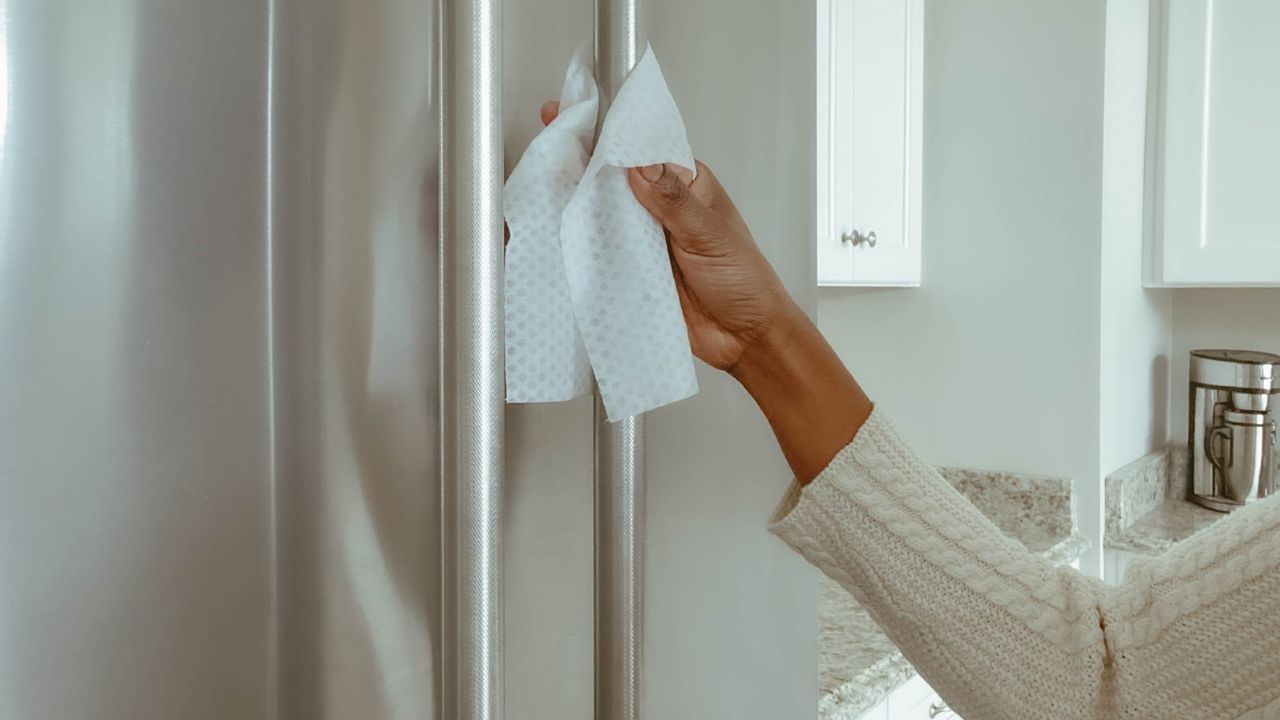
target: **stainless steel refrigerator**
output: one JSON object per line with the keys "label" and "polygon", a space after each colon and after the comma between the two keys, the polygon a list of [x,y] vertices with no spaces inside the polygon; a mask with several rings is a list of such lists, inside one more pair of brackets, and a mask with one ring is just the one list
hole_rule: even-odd
{"label": "stainless steel refrigerator", "polygon": [[[440,379],[439,283],[440,13],[433,0],[0,0],[0,720],[435,718],[441,674]],[[747,397],[727,379],[702,368],[700,396],[648,415],[642,715],[648,718],[800,718],[817,711],[816,589],[811,571],[764,531],[766,516],[787,485],[787,470]],[[796,296],[813,307],[813,10],[784,0],[649,0],[646,30],[683,112],[695,152],[718,172]],[[503,451],[502,708],[513,719],[592,717],[592,406],[586,401],[507,409]],[[562,68],[593,27],[590,1],[510,1],[504,10],[502,120],[508,169],[537,128],[537,106],[558,93]]]}

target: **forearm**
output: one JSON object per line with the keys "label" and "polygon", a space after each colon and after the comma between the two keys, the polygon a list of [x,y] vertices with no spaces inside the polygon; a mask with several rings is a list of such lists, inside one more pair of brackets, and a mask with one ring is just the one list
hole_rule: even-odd
{"label": "forearm", "polygon": [[865,421],[854,438],[803,491],[794,487],[775,515],[772,530],[847,590],[865,607],[916,668],[955,710],[966,717],[996,720],[1090,720],[1116,716],[1094,713],[1103,686],[1106,649],[1099,620],[1099,588],[1072,570],[1058,568],[1007,537],[901,441],[878,409]]}
{"label": "forearm", "polygon": [[798,482],[807,484],[848,444],[871,413],[873,405],[819,331],[799,307],[790,303],[783,315],[764,337],[753,343],[729,371],[752,396],[765,415]]}

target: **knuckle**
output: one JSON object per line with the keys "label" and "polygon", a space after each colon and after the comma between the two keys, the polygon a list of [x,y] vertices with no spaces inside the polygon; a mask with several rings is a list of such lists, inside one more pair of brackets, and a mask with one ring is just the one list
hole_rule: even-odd
{"label": "knuckle", "polygon": [[683,206],[687,205],[690,198],[690,192],[688,186],[677,178],[672,174],[668,173],[663,176],[659,185],[659,189],[662,194],[668,201],[671,205]]}

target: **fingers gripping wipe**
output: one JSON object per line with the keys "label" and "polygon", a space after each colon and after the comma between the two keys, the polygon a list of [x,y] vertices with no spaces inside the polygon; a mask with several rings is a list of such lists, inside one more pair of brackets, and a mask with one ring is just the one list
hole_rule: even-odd
{"label": "fingers gripping wipe", "polygon": [[503,203],[512,235],[507,254],[506,295],[508,401],[533,402],[566,400],[589,392],[591,375],[595,375],[609,419],[616,420],[686,398],[697,391],[692,355],[676,292],[662,228],[632,194],[625,168],[672,162],[692,170],[694,164],[682,121],[650,48],[643,56],[612,103],[593,153],[589,151],[599,103],[586,49],[580,49],[567,73],[560,114],[531,144],[508,180]]}

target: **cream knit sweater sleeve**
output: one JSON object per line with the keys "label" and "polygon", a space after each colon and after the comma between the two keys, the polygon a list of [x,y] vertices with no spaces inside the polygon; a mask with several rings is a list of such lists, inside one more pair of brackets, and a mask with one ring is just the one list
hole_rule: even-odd
{"label": "cream knit sweater sleeve", "polygon": [[930,684],[966,720],[1061,720],[1115,718],[1175,718],[1187,720],[1280,718],[1280,504],[1271,499],[1239,511],[1160,556],[1132,566],[1125,584],[1116,588],[1035,556],[1007,537],[906,446],[878,410],[816,480],[804,488],[792,487],[770,528],[855,596]]}

